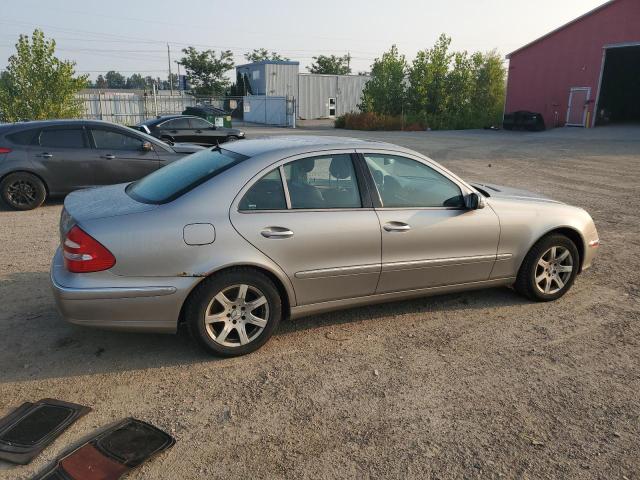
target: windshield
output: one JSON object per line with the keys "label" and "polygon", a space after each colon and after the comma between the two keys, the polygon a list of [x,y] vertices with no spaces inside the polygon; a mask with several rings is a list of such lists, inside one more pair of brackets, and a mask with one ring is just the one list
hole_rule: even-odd
{"label": "windshield", "polygon": [[156,204],[168,203],[201,184],[248,158],[248,157],[228,150],[220,149],[207,149],[188,156],[170,164],[127,186],[126,193],[135,200],[143,203]]}

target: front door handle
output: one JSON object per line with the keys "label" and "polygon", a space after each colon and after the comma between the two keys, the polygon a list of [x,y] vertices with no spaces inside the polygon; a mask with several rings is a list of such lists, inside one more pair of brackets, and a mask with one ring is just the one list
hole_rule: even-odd
{"label": "front door handle", "polygon": [[292,231],[285,227],[280,227],[274,226],[272,227],[268,227],[261,231],[261,235],[267,238],[288,238],[293,236],[294,234]]}
{"label": "front door handle", "polygon": [[53,154],[48,153],[44,152],[46,153],[43,153],[35,156],[42,158],[49,159],[53,157]]}
{"label": "front door handle", "polygon": [[116,156],[112,154],[107,154],[100,157],[106,159],[111,160],[116,158]]}
{"label": "front door handle", "polygon": [[385,224],[383,228],[388,232],[405,232],[410,230],[411,229],[410,225],[407,224],[403,222],[395,221],[393,221],[386,224]]}
{"label": "front door handle", "polygon": [[199,130],[199,129],[194,132],[196,133],[202,133],[202,130]]}

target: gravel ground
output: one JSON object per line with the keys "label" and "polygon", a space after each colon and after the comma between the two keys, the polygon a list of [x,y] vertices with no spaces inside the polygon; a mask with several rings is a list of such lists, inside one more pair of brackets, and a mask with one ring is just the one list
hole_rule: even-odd
{"label": "gravel ground", "polygon": [[[178,441],[173,448],[129,475],[137,479],[261,478],[640,478],[640,229],[639,224],[640,128],[621,127],[590,130],[563,129],[538,134],[482,131],[461,132],[371,133],[300,129],[294,132],[374,137],[413,148],[429,155],[463,177],[526,188],[585,208],[593,215],[603,243],[593,269],[580,276],[571,292],[553,304],[528,303],[508,288],[479,291],[357,309],[287,322],[263,349],[246,357],[221,361],[200,352],[184,333],[174,336],[104,332],[66,325],[55,310],[48,283],[48,264],[58,243],[57,224],[62,203],[53,201],[32,212],[0,211],[0,416],[24,402],[50,396],[91,406],[95,410],[74,425],[28,467],[0,463],[0,478],[28,478],[94,429],[128,416],[139,417],[173,433]],[[249,135],[293,133],[287,130],[247,129]]]}

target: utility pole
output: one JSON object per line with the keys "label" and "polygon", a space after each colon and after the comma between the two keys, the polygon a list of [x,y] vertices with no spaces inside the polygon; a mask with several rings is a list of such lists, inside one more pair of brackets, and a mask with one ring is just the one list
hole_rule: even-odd
{"label": "utility pole", "polygon": [[168,42],[167,44],[168,64],[169,78],[170,90],[170,94],[173,95],[173,84],[172,77],[171,66],[170,47]]}

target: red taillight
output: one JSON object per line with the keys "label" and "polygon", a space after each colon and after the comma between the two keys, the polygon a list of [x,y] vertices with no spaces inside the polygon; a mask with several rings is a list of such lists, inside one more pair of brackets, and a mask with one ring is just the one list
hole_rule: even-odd
{"label": "red taillight", "polygon": [[0,154],[4,154],[9,153],[12,151],[10,148],[0,147]]}
{"label": "red taillight", "polygon": [[76,225],[68,232],[63,245],[64,266],[71,272],[76,273],[84,273],[101,271],[109,269],[115,265],[116,260],[112,253],[96,240]]}

